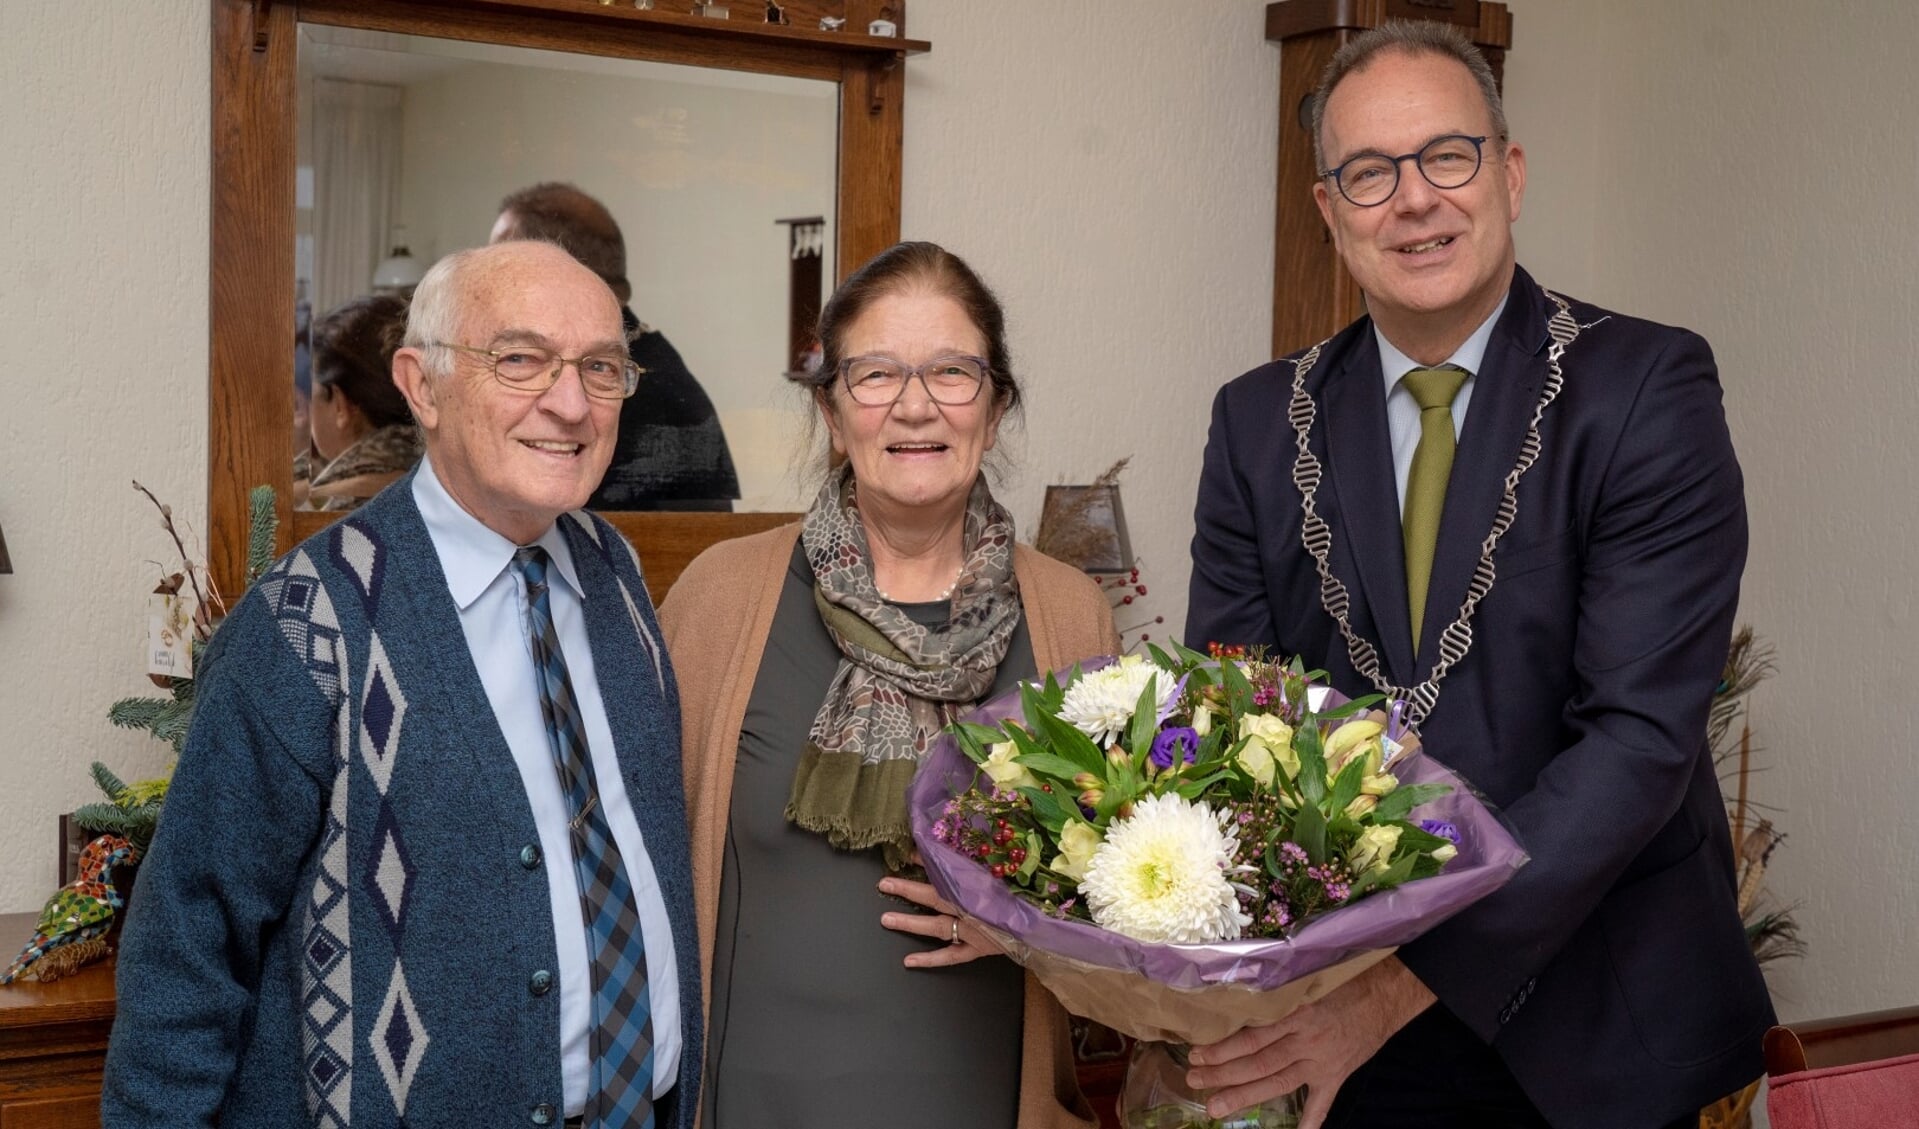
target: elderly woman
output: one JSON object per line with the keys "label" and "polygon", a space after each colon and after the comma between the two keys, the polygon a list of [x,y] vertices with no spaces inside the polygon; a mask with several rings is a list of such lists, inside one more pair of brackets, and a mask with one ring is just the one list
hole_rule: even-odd
{"label": "elderly woman", "polygon": [[820,1128],[894,1123],[953,1128],[1089,1126],[1092,1116],[1074,1081],[1064,1015],[1057,1003],[922,883],[903,876],[913,857],[904,790],[942,726],[977,703],[1043,671],[1118,648],[1109,606],[1088,577],[1015,542],[1012,518],[993,497],[980,467],[1018,393],[996,298],[961,260],[931,243],[902,243],[868,263],[833,295],[821,317],[822,361],[809,382],[837,460],[803,522],[714,546],[688,566],[661,611],[680,685],[696,899],[711,997],[703,1129]]}
{"label": "elderly woman", "polygon": [[353,509],[408,471],[423,455],[422,440],[405,401],[391,377],[391,362],[404,330],[407,306],[401,298],[382,295],[354,299],[314,323],[311,350],[312,395],[308,410],[313,454],[307,505],[320,511]]}

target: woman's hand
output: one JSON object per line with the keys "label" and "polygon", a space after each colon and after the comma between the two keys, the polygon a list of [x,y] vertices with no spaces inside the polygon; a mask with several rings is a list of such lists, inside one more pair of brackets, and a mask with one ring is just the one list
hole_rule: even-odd
{"label": "woman's hand", "polygon": [[1000,955],[1002,950],[978,928],[961,918],[959,911],[940,896],[930,884],[889,876],[877,885],[882,893],[900,897],[930,909],[933,913],[887,912],[882,914],[881,925],[899,932],[918,935],[939,943],[939,947],[912,953],[905,957],[904,964],[910,968],[934,968],[963,964],[983,957]]}

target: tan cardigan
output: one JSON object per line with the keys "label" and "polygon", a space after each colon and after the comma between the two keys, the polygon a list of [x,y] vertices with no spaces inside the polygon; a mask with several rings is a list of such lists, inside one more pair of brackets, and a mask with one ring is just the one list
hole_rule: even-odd
{"label": "tan cardigan", "polygon": [[[797,523],[712,546],[687,566],[658,611],[678,680],[683,720],[683,753],[703,990],[710,997],[713,937],[717,920],[723,853],[740,731],[800,529]],[[1039,671],[1065,668],[1088,656],[1115,653],[1119,642],[1106,598],[1087,576],[1022,544],[1015,547],[1014,568]],[[1026,977],[1018,1129],[1085,1129],[1098,1123],[1076,1083],[1066,1013],[1029,973]]]}

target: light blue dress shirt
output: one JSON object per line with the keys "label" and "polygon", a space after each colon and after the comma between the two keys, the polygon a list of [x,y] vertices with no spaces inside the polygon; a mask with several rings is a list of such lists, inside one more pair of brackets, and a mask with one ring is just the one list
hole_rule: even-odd
{"label": "light blue dress shirt", "polygon": [[[542,712],[529,632],[529,613],[523,579],[510,563],[518,546],[483,524],[454,500],[424,459],[411,487],[459,612],[461,627],[490,704],[518,768],[535,818],[548,879],[557,951],[565,1116],[581,1115],[589,1085],[588,1035],[591,993],[588,947],[568,830],[569,815]],[[654,1092],[662,1095],[678,1078],[681,1035],[677,969],[672,934],[659,884],[626,793],[600,691],[583,612],[584,596],[565,537],[556,524],[535,542],[546,550],[563,582],[549,584],[553,620],[583,720],[602,807],[635,892],[645,950],[654,1034]]]}
{"label": "light blue dress shirt", "polygon": [[[1387,395],[1387,415],[1399,502],[1403,513],[1410,470],[1420,437],[1420,410],[1410,390],[1403,385],[1403,377],[1412,370],[1431,367],[1413,360],[1393,345],[1374,323],[1374,329]],[[1456,440],[1461,431],[1493,328],[1506,307],[1508,300],[1503,298],[1495,310],[1442,364],[1457,365],[1469,374],[1452,402],[1452,416]]]}

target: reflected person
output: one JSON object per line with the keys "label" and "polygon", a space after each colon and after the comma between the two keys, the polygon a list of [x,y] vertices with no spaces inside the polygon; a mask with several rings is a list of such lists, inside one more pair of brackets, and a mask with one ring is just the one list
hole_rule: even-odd
{"label": "reflected person", "polygon": [[621,409],[617,447],[606,475],[589,502],[590,508],[604,510],[730,510],[740,494],[737,475],[718,415],[708,395],[664,334],[641,321],[627,305],[631,298],[624,239],[616,221],[601,202],[570,184],[547,182],[516,191],[503,200],[489,240],[530,239],[557,243],[602,278],[620,300],[633,361],[645,371],[639,389]]}
{"label": "reflected person", "polygon": [[699,921],[712,990],[704,1129],[869,1125],[1066,1127],[1093,1124],[1075,1081],[1065,1015],[1055,1000],[922,883],[899,873],[912,856],[906,786],[935,735],[955,716],[1029,678],[1119,646],[1107,600],[1085,574],[1015,542],[1013,524],[980,469],[1019,396],[998,301],[962,260],[929,243],[904,243],[881,254],[842,285],[821,314],[822,365],[809,378],[809,394],[837,457],[803,522],[713,546],[690,564],[661,610],[669,648],[683,677],[684,746]]}
{"label": "reflected person", "polygon": [[620,400],[636,385],[615,298],[598,278],[551,244],[512,243],[460,252],[434,265],[418,287],[394,374],[425,434],[426,456],[414,472],[292,551],[256,582],[213,638],[196,683],[197,711],[126,918],[102,1105],[104,1126],[410,1126],[427,1129],[493,1125],[690,1128],[701,1060],[702,1020],[673,682],[634,552],[608,523],[580,509],[610,456]]}
{"label": "reflected person", "polygon": [[422,439],[406,401],[392,377],[392,359],[404,333],[408,304],[397,296],[377,295],[348,301],[314,323],[311,348],[311,397],[307,411],[313,451],[306,506],[316,510],[336,511],[354,509],[411,470],[423,453]]}

